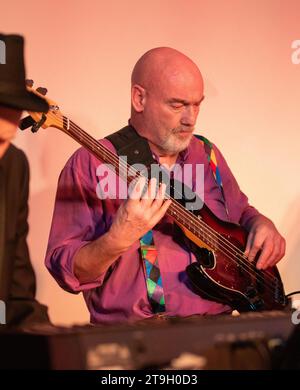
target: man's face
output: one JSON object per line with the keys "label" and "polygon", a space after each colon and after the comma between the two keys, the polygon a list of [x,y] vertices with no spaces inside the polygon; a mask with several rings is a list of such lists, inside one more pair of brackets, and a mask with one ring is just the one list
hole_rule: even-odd
{"label": "man's face", "polygon": [[22,111],[2,106],[0,106],[0,143],[9,142],[15,137],[17,129],[21,116]]}
{"label": "man's face", "polygon": [[168,154],[174,154],[178,153],[186,148],[191,140],[199,111],[200,104],[203,99],[203,84],[201,76],[192,72],[179,73],[174,72],[170,77],[161,77],[158,85],[152,84],[150,88],[146,91],[146,100],[143,117],[149,140],[164,152]]}

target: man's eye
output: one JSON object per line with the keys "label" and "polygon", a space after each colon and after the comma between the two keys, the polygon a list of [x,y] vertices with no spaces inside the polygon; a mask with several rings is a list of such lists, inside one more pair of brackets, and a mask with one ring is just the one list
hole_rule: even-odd
{"label": "man's eye", "polygon": [[171,107],[175,109],[179,109],[183,107],[183,104],[182,104],[176,103],[178,104],[171,104]]}

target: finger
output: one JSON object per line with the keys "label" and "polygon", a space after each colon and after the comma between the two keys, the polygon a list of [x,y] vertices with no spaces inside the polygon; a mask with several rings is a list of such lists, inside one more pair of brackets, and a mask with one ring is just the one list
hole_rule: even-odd
{"label": "finger", "polygon": [[132,200],[140,200],[143,192],[144,187],[146,182],[146,178],[143,176],[141,176],[137,181],[130,184],[128,192],[129,192],[129,198]]}
{"label": "finger", "polygon": [[143,195],[141,200],[143,205],[146,206],[150,206],[153,202],[156,196],[157,184],[157,179],[155,178],[151,178],[148,185],[147,189]]}
{"label": "finger", "polygon": [[256,267],[258,268],[256,269],[263,269],[267,268],[267,266],[269,259],[273,252],[274,248],[274,246],[272,240],[267,240],[263,245],[263,247],[260,255],[258,259]]}
{"label": "finger", "polygon": [[280,248],[281,248],[280,253],[280,260],[284,257],[286,250],[286,242],[284,238],[282,237]]}
{"label": "finger", "polygon": [[277,243],[276,248],[273,252],[267,264],[267,267],[271,267],[276,265],[283,257],[285,253],[285,241],[286,240],[282,239]]}
{"label": "finger", "polygon": [[248,257],[250,252],[251,247],[253,243],[254,234],[251,232],[250,232],[247,239],[246,247],[244,253],[246,257]]}
{"label": "finger", "polygon": [[248,258],[249,261],[253,261],[255,258],[259,250],[261,250],[263,242],[262,240],[257,237],[257,234],[253,239],[251,244],[249,253]]}
{"label": "finger", "polygon": [[163,202],[165,198],[166,189],[166,185],[165,183],[161,183],[157,192],[156,195],[155,199],[152,205],[153,209],[159,209],[163,203]]}
{"label": "finger", "polygon": [[271,266],[275,265],[277,261],[279,261],[280,252],[281,248],[280,242],[276,242],[278,243],[273,244],[273,250],[269,257],[266,261],[265,264],[265,268],[271,267]]}
{"label": "finger", "polygon": [[153,216],[151,220],[152,227],[153,226],[155,226],[162,218],[163,217],[170,206],[173,200],[169,199],[165,201],[161,207]]}

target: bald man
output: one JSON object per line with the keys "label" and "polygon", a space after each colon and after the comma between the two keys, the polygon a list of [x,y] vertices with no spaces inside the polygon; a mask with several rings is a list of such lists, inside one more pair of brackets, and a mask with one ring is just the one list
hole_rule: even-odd
{"label": "bald man", "polygon": [[[99,162],[84,149],[79,149],[67,163],[60,177],[46,260],[46,265],[59,284],[68,291],[75,293],[83,291],[93,323],[109,323],[144,319],[156,315],[149,294],[149,281],[141,256],[141,239],[152,231],[152,244],[158,259],[164,299],[159,311],[168,316],[186,316],[196,314],[215,314],[230,311],[230,307],[201,298],[190,289],[185,269],[195,259],[194,254],[173,240],[173,222],[165,214],[170,204],[170,200],[164,200],[166,187],[163,182],[156,193],[156,179],[150,179],[147,190],[143,191],[145,181],[142,177],[135,185],[129,199],[98,199],[96,191],[99,179],[96,174]],[[138,60],[132,72],[131,99],[131,117],[125,131],[135,131],[136,137],[146,140],[154,160],[171,174],[176,174],[176,169],[188,165],[204,164],[204,198],[207,205],[220,219],[241,224],[249,231],[246,253],[250,261],[254,259],[258,250],[263,249],[256,267],[264,269],[277,263],[284,256],[285,242],[271,221],[248,204],[248,199],[240,190],[224,158],[215,145],[214,148],[222,178],[226,201],[215,180],[202,143],[193,135],[201,103],[204,97],[202,75],[194,62],[183,54],[171,48],[156,48],[147,52]],[[116,154],[116,146],[109,137],[100,142]],[[191,186],[196,187],[193,180]]]}

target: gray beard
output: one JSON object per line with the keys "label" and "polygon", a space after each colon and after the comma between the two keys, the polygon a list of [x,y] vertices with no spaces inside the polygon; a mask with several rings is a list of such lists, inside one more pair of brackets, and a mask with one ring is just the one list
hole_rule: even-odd
{"label": "gray beard", "polygon": [[177,139],[176,133],[172,133],[165,141],[161,143],[160,148],[164,151],[173,154],[179,153],[180,152],[187,148],[192,138],[192,133],[191,135],[187,140],[183,141],[181,141],[178,137]]}

